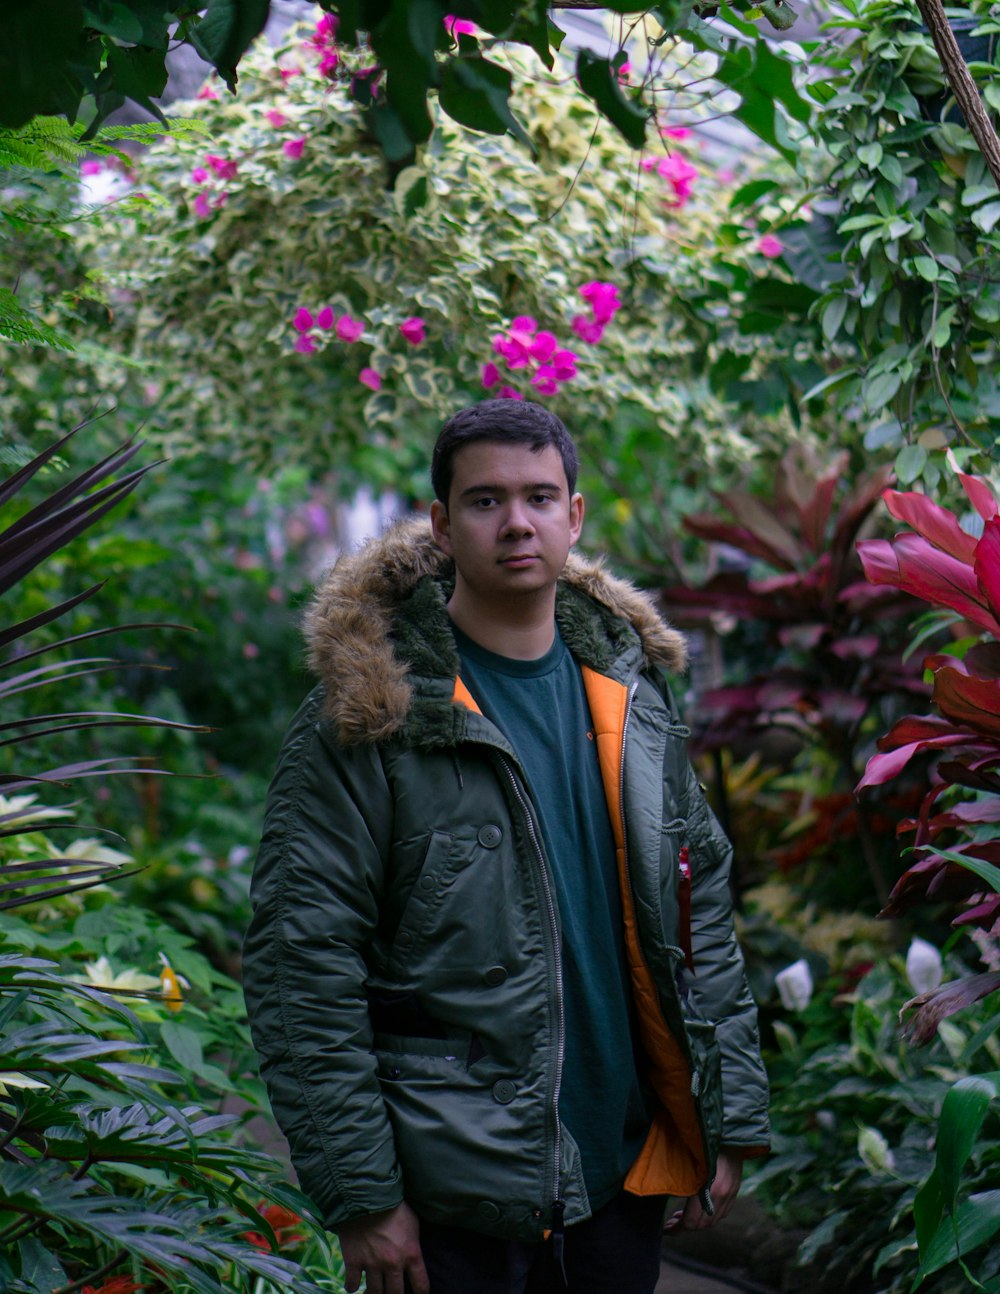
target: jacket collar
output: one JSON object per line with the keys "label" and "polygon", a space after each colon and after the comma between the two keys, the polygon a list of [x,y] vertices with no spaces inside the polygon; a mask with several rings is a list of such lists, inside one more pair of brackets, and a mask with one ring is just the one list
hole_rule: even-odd
{"label": "jacket collar", "polygon": [[[325,687],[324,715],[343,745],[395,740],[418,747],[452,747],[465,739],[469,711],[451,700],[459,663],[446,606],[453,584],[453,564],[435,545],[426,519],[405,520],[357,552],[342,556],[320,583],[304,622],[309,664]],[[664,623],[648,596],[605,570],[602,563],[571,554],[557,589],[556,618],[565,641],[578,660],[603,673],[624,679],[649,664],[680,672],[686,664],[684,638]]]}

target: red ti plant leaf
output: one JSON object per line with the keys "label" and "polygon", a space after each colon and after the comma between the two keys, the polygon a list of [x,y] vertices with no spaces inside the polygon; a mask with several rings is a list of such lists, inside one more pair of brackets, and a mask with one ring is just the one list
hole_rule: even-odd
{"label": "red ti plant leaf", "polygon": [[989,521],[1000,514],[1000,507],[991,487],[988,482],[981,478],[959,473],[959,478],[974,508],[985,521]]}
{"label": "red ti plant leaf", "polygon": [[976,574],[971,566],[939,550],[920,536],[906,533],[895,537],[891,542],[876,540],[861,541],[857,546],[867,578],[874,584],[892,585],[935,605],[945,606],[995,636],[1000,638],[1000,621],[989,606]]}
{"label": "red ti plant leaf", "polygon": [[890,513],[897,519],[905,522],[937,548],[971,567],[974,559],[977,541],[976,537],[963,530],[954,514],[950,511],[932,502],[926,495],[915,492],[900,492],[893,490],[885,490],[883,499]]}
{"label": "red ti plant leaf", "polygon": [[955,723],[968,725],[981,733],[1000,738],[1000,679],[979,677],[971,674],[965,663],[950,656],[936,655],[927,658],[925,664],[934,674],[933,699],[944,715]]}
{"label": "red ti plant leaf", "polygon": [[984,597],[997,619],[1000,620],[1000,517],[986,522],[984,533],[977,546],[974,565],[974,570]]}
{"label": "red ti plant leaf", "polygon": [[922,1046],[933,1038],[941,1021],[1000,988],[1000,972],[988,972],[962,978],[914,998],[905,1004],[900,1013],[901,1019],[907,1011],[915,1012],[905,1024],[905,1034],[915,1046]]}

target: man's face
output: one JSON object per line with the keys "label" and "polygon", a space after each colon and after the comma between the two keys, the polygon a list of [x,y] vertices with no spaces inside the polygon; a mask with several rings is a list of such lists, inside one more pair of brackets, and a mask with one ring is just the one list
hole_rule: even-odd
{"label": "man's face", "polygon": [[482,440],[465,445],[455,453],[448,510],[438,500],[432,504],[431,517],[435,541],[455,562],[457,579],[467,592],[479,597],[503,599],[553,588],[564,566],[569,551],[580,535],[584,505],[581,494],[570,495],[561,456],[555,445],[534,452],[529,445]]}

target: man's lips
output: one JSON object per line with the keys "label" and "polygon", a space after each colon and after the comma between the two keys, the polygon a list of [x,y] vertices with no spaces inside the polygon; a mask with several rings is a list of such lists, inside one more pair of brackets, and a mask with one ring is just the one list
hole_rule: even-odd
{"label": "man's lips", "polygon": [[515,566],[528,565],[538,560],[537,555],[531,554],[516,554],[500,559],[500,564],[510,566]]}

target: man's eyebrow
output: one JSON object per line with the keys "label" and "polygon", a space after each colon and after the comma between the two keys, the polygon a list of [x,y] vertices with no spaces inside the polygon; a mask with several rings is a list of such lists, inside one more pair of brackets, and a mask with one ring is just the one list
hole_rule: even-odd
{"label": "man's eyebrow", "polygon": [[[502,494],[508,492],[507,488],[498,484],[483,483],[474,485],[462,490],[459,497],[464,498],[482,494]],[[522,487],[523,492],[532,493],[543,491],[559,494],[563,491],[558,483],[542,481],[528,484]]]}

